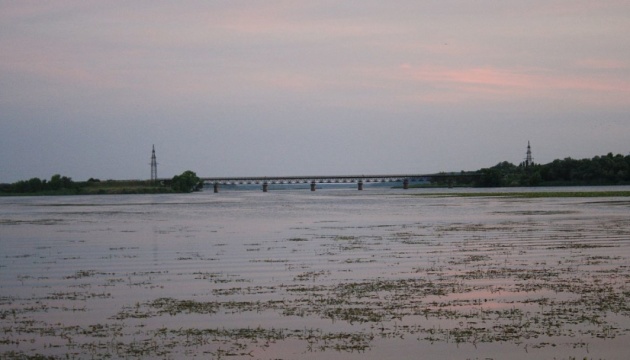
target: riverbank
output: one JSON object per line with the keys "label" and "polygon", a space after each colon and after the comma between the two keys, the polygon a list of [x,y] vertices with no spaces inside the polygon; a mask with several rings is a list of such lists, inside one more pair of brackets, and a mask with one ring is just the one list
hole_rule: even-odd
{"label": "riverbank", "polygon": [[102,195],[125,194],[146,194],[169,193],[176,193],[171,187],[160,184],[155,184],[149,181],[143,180],[108,180],[106,181],[73,182],[72,186],[56,189],[47,189],[39,191],[27,192],[15,192],[8,188],[0,188],[0,196],[57,196],[80,195]]}
{"label": "riverbank", "polygon": [[188,193],[194,191],[198,191],[203,187],[203,183],[200,178],[196,176],[195,172],[188,170],[180,174],[175,176],[170,180],[110,180],[102,181],[98,179],[90,178],[88,181],[76,182],[69,177],[56,174],[51,177],[50,181],[37,178],[33,178],[16,182],[12,184],[0,184],[0,196],[45,196],[68,195],[91,195],[114,194],[145,194],[168,193]]}
{"label": "riverbank", "polygon": [[120,194],[145,194],[168,193],[173,193],[175,192],[171,187],[160,184],[155,184],[150,181],[132,180],[125,181],[109,181],[88,183],[88,185],[81,188],[79,193],[87,195],[97,195]]}
{"label": "riverbank", "polygon": [[530,192],[473,192],[429,193],[415,193],[410,195],[417,196],[433,196],[456,197],[494,197],[517,198],[582,198],[605,197],[630,197],[630,191],[534,191]]}

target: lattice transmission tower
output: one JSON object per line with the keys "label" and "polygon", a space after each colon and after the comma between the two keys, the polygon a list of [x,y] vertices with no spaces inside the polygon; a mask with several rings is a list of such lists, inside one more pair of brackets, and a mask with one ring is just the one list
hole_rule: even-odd
{"label": "lattice transmission tower", "polygon": [[531,149],[530,142],[528,141],[526,156],[525,162],[525,166],[526,168],[531,166],[534,164],[533,161]]}
{"label": "lattice transmission tower", "polygon": [[156,182],[157,180],[157,163],[156,159],[155,148],[153,144],[151,159],[151,180],[152,182]]}

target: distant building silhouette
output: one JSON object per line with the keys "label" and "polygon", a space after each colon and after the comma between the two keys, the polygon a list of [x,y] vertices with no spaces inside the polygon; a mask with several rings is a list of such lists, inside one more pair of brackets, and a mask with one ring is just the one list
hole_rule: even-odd
{"label": "distant building silhouette", "polygon": [[154,144],[152,149],[151,164],[151,180],[152,182],[156,182],[157,180],[157,164],[155,150]]}

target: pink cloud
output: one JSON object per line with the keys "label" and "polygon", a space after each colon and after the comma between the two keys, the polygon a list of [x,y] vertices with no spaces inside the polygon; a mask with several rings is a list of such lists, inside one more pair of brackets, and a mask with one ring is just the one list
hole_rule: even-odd
{"label": "pink cloud", "polygon": [[505,100],[520,98],[539,98],[552,99],[556,97],[573,98],[591,103],[620,103],[627,106],[627,99],[630,95],[630,82],[621,78],[612,78],[589,73],[583,74],[562,74],[552,73],[539,69],[507,69],[491,67],[454,68],[435,66],[412,66],[408,64],[401,64],[398,69],[401,80],[415,82],[419,88],[429,88],[434,89],[434,93],[422,91],[419,98],[450,101],[454,99]]}
{"label": "pink cloud", "polygon": [[547,12],[551,15],[591,15],[595,12],[608,11],[613,11],[621,9],[627,9],[628,5],[627,1],[623,0],[594,1],[590,0],[556,0],[556,1],[548,3],[541,7],[541,9]]}
{"label": "pink cloud", "polygon": [[586,59],[581,59],[576,62],[576,66],[582,68],[600,70],[611,70],[630,69],[630,63],[626,61],[622,61],[617,59],[595,58],[590,58]]}

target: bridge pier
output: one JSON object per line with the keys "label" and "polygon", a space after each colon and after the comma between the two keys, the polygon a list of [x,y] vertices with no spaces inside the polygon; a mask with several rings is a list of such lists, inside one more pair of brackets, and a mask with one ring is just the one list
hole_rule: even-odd
{"label": "bridge pier", "polygon": [[311,191],[315,191],[316,189],[316,182],[314,181],[312,181],[310,185],[310,187]]}
{"label": "bridge pier", "polygon": [[262,186],[262,190],[263,192],[267,192],[268,190],[268,184],[267,182],[263,182]]}
{"label": "bridge pier", "polygon": [[219,184],[218,183],[214,183],[213,185],[214,193],[218,193],[219,188]]}
{"label": "bridge pier", "polygon": [[409,187],[409,179],[405,178],[403,181],[403,189],[408,189]]}
{"label": "bridge pier", "polygon": [[360,180],[358,182],[358,189],[359,191],[363,190],[363,182],[364,181]]}

